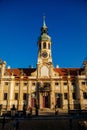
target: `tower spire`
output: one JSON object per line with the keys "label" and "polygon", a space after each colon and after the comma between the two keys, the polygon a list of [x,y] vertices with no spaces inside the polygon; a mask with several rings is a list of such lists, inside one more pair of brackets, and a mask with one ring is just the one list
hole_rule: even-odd
{"label": "tower spire", "polygon": [[41,29],[41,34],[45,33],[46,35],[48,31],[48,28],[47,28],[45,20],[46,16],[44,14],[43,17],[43,25]]}
{"label": "tower spire", "polygon": [[46,22],[45,21],[46,17],[47,16],[43,15],[43,26],[46,26]]}

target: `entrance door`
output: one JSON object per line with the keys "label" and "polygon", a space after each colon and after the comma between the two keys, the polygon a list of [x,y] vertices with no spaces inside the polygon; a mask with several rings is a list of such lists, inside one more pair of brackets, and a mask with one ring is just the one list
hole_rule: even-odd
{"label": "entrance door", "polygon": [[47,96],[43,96],[43,107],[45,108],[49,108],[50,106],[50,104],[49,95],[45,95]]}
{"label": "entrance door", "polygon": [[49,106],[49,100],[48,96],[45,96],[45,107],[48,108]]}
{"label": "entrance door", "polygon": [[35,98],[31,98],[31,106],[34,107],[35,107],[36,101],[36,99]]}

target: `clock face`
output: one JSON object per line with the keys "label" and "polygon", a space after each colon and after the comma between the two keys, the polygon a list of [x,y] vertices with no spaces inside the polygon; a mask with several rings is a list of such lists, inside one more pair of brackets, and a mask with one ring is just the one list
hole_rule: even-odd
{"label": "clock face", "polygon": [[42,54],[43,58],[47,58],[48,54],[45,50],[43,53],[42,51]]}

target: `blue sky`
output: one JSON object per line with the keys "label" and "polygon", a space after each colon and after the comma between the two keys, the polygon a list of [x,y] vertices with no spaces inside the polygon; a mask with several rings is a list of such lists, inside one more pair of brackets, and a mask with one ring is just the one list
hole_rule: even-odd
{"label": "blue sky", "polygon": [[13,68],[17,68],[23,67],[21,68],[26,68],[31,65],[35,67],[36,67],[37,61],[37,49],[38,51],[37,42],[38,38],[40,35],[40,28],[42,27],[43,21],[43,14],[47,15],[46,16],[46,23],[48,27],[48,32],[52,39],[52,51],[53,63],[55,67],[58,63],[58,65],[63,68],[68,67],[81,67],[84,59],[87,57],[87,0],[0,0],[0,57],[1,59],[6,61],[7,62],[7,66],[10,65],[12,69]]}

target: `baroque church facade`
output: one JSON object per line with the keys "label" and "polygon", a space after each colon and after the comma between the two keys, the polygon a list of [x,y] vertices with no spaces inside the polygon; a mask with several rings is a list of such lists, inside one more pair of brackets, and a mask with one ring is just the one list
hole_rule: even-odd
{"label": "baroque church facade", "polygon": [[43,108],[54,109],[56,104],[60,110],[62,110],[87,109],[87,60],[83,61],[83,67],[81,68],[54,68],[52,60],[52,43],[51,38],[48,34],[48,29],[45,22],[44,18],[42,29],[41,27],[41,34],[38,40],[38,54],[37,67],[35,68],[6,68],[6,62],[4,61],[0,61],[0,107],[1,105],[3,111],[9,111],[12,107],[14,104],[16,108],[18,111],[23,110],[23,105],[25,104],[27,108],[30,106],[34,108],[36,103],[39,107],[39,109],[45,109]]}

